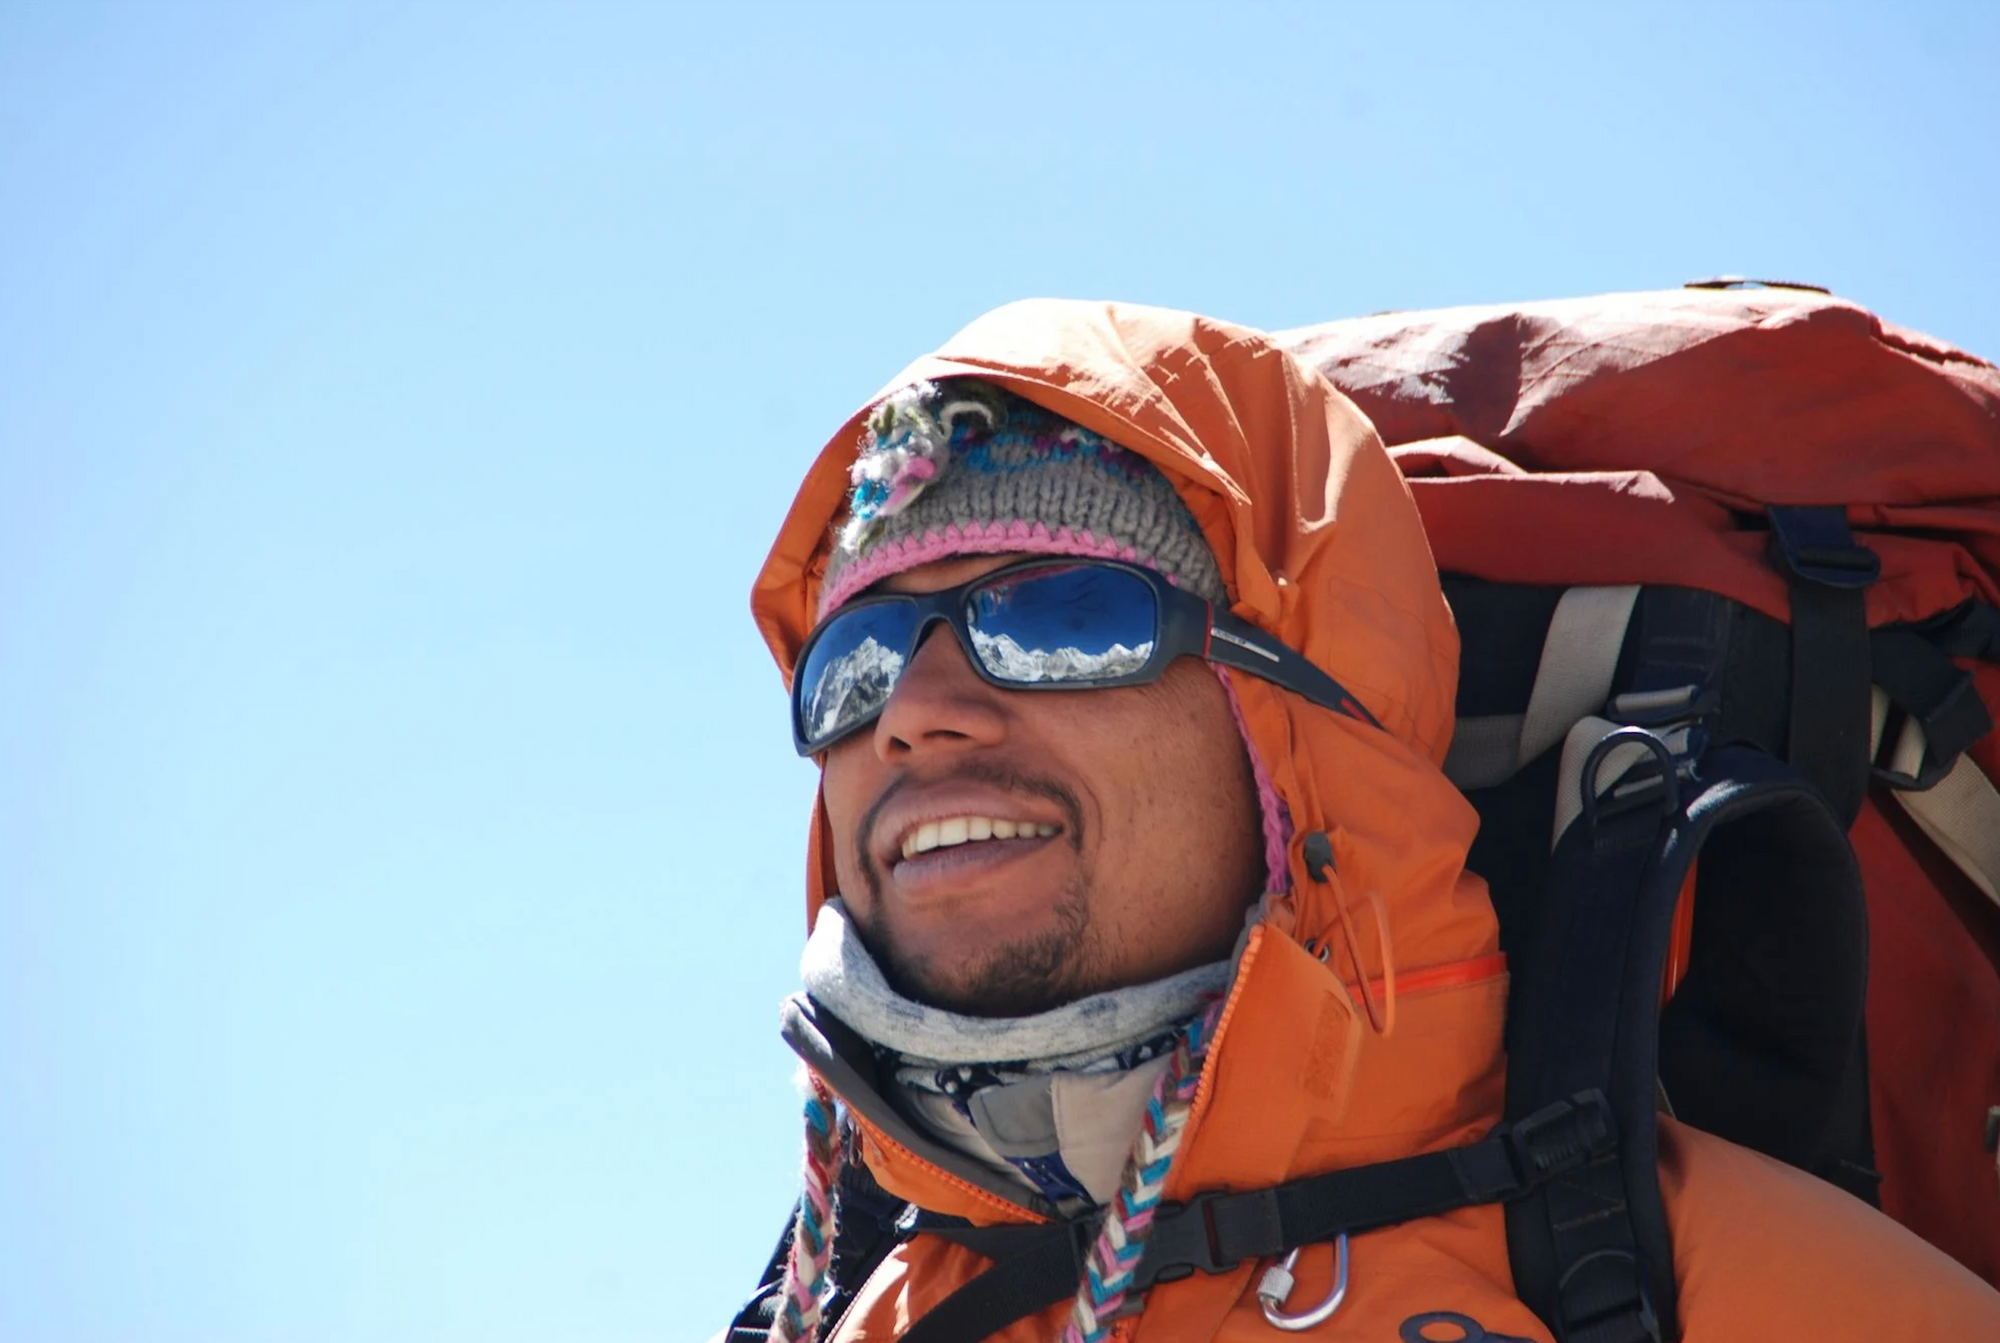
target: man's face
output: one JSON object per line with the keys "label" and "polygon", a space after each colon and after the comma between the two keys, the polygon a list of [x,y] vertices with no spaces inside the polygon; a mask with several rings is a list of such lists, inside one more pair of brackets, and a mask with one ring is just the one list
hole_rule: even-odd
{"label": "man's face", "polygon": [[[1265,876],[1254,780],[1223,689],[1209,667],[1181,658],[1157,681],[1146,686],[1072,691],[1008,691],[982,681],[948,628],[933,624],[875,725],[831,747],[825,758],[823,789],[841,892],[852,920],[892,983],[911,998],[971,1015],[1024,1016],[1106,989],[1145,982],[1227,956]],[[914,568],[879,585],[882,591],[927,592],[958,585],[1021,557],[969,556]]]}

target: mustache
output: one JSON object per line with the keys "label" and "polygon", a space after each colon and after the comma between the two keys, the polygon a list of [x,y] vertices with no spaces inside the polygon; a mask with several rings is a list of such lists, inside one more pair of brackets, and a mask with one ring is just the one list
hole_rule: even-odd
{"label": "mustache", "polygon": [[856,822],[854,849],[863,875],[873,893],[879,895],[881,875],[875,860],[873,839],[881,814],[908,788],[955,782],[971,782],[1046,799],[1055,804],[1065,817],[1064,834],[1071,848],[1081,850],[1083,838],[1083,811],[1076,793],[1058,780],[1017,771],[996,761],[968,761],[945,773],[933,776],[902,775],[891,783]]}

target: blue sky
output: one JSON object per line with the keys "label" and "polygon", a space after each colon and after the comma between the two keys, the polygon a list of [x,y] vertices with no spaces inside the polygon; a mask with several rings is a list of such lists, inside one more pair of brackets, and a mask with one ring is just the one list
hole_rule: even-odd
{"label": "blue sky", "polygon": [[1813,281],[1990,357],[2000,352],[2000,8],[1985,4],[527,5],[4,1],[0,18],[0,1339],[76,1341],[705,1339],[751,1285],[793,1195],[799,1119],[775,1007],[795,977],[810,769],[791,754],[780,685],[747,618],[747,588],[805,462],[830,430],[901,365],[989,306],[1028,294],[1122,297],[1278,327],[1378,310],[1658,287],[1724,271]]}

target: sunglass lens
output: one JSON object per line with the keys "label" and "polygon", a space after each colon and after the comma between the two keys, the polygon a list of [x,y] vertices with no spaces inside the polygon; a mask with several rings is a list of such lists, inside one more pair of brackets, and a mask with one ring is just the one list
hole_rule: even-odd
{"label": "sunglass lens", "polygon": [[815,750],[881,713],[904,667],[914,615],[908,604],[891,602],[854,608],[830,620],[795,676],[795,701],[801,740]]}
{"label": "sunglass lens", "polygon": [[1141,672],[1151,660],[1158,627],[1157,602],[1147,582],[1125,570],[1093,565],[1059,565],[1009,573],[968,593],[966,617],[975,652],[985,671],[996,679],[1019,684],[1091,684]]}

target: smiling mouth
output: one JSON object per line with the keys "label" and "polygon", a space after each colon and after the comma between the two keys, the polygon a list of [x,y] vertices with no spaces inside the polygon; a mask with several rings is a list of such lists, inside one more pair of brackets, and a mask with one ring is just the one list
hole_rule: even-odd
{"label": "smiling mouth", "polygon": [[1061,827],[1051,824],[978,815],[961,815],[923,823],[904,838],[900,848],[900,857],[905,861],[936,850],[995,841],[1048,839],[1059,833]]}

